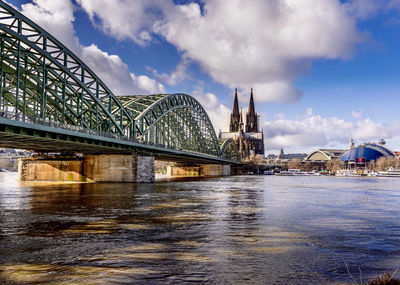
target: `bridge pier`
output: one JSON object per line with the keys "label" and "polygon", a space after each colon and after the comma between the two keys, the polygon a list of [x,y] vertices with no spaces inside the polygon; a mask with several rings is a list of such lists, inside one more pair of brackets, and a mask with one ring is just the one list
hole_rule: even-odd
{"label": "bridge pier", "polygon": [[42,181],[61,182],[65,181],[78,182],[154,182],[155,178],[154,156],[124,155],[88,155],[81,159],[45,159],[23,159],[19,161],[18,169],[20,181]]}
{"label": "bridge pier", "polygon": [[88,182],[154,182],[155,178],[154,156],[122,155],[88,155],[84,157],[84,173]]}
{"label": "bridge pier", "polygon": [[19,181],[53,181],[55,182],[60,181],[83,182],[87,181],[84,175],[83,162],[82,160],[74,159],[33,159],[25,158],[18,161],[18,177]]}
{"label": "bridge pier", "polygon": [[194,166],[186,165],[174,164],[176,165],[168,165],[167,168],[167,177],[195,177],[200,176],[200,166],[192,165]]}
{"label": "bridge pier", "polygon": [[230,165],[214,164],[202,164],[200,167],[200,172],[202,176],[230,176],[231,174],[231,172]]}
{"label": "bridge pier", "polygon": [[167,177],[187,177],[208,176],[227,176],[231,175],[230,165],[212,164],[188,165],[184,165],[177,164],[173,165],[169,165],[167,168]]}

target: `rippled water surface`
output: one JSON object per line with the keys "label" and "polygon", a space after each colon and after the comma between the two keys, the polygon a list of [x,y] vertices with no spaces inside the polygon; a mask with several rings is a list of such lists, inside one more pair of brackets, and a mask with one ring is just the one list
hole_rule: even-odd
{"label": "rippled water surface", "polygon": [[222,284],[305,284],[309,283],[338,284],[353,282],[348,270],[356,281],[369,279],[385,272],[391,273],[400,266],[400,179],[312,177],[244,176],[159,182],[152,184],[18,184],[15,173],[0,173],[0,284],[78,284],[185,283],[196,281]]}

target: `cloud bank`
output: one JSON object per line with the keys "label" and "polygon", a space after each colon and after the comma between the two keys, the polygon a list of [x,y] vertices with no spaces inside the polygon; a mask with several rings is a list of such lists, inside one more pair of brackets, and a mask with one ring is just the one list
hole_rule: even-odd
{"label": "cloud bank", "polygon": [[142,45],[149,44],[155,35],[162,37],[177,48],[183,56],[199,64],[203,70],[215,80],[231,88],[238,87],[245,91],[254,86],[256,100],[268,102],[294,102],[300,99],[302,93],[292,82],[309,69],[312,59],[335,59],[349,57],[354,47],[363,37],[357,29],[355,18],[351,13],[368,14],[374,7],[360,11],[357,5],[343,4],[337,0],[255,0],[251,1],[233,0],[204,0],[201,5],[193,2],[176,6],[173,1],[161,0],[150,1],[142,0],[133,1],[119,0],[79,0],[77,1],[88,14],[94,24],[104,32],[118,39],[132,40]]}
{"label": "cloud bank", "polygon": [[307,115],[301,119],[295,120],[288,119],[281,115],[274,119],[263,124],[266,148],[269,151],[277,151],[281,148],[304,152],[305,151],[322,147],[327,148],[345,147],[351,138],[355,139],[358,143],[362,143],[370,141],[377,141],[381,135],[386,139],[390,139],[400,135],[400,122],[395,122],[390,125],[377,123],[369,118],[364,118],[361,112],[357,112],[353,111],[353,116],[356,120],[354,122],[334,117],[325,118],[319,115],[314,115],[307,109]]}

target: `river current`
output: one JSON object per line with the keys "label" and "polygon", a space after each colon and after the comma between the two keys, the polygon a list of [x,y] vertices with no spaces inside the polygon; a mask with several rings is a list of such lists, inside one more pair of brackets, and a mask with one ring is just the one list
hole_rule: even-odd
{"label": "river current", "polygon": [[42,184],[38,183],[18,184],[16,173],[0,173],[0,284],[151,284],[200,282],[218,284],[337,284],[365,281],[385,272],[392,274],[400,265],[400,179],[392,178],[242,176],[164,181],[151,184]]}

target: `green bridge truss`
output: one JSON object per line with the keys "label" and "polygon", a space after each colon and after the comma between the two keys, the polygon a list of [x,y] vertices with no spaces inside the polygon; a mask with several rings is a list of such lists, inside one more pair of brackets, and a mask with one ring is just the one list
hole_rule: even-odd
{"label": "green bridge truss", "polygon": [[185,156],[189,159],[197,158],[217,162],[227,162],[238,163],[239,159],[235,142],[231,140],[218,141],[214,129],[206,112],[197,100],[187,94],[169,94],[122,96],[115,96],[105,84],[73,53],[43,29],[8,5],[0,1],[0,134],[0,145],[12,147],[21,147],[41,151],[56,151],[105,152],[118,153],[131,151],[177,157]]}

